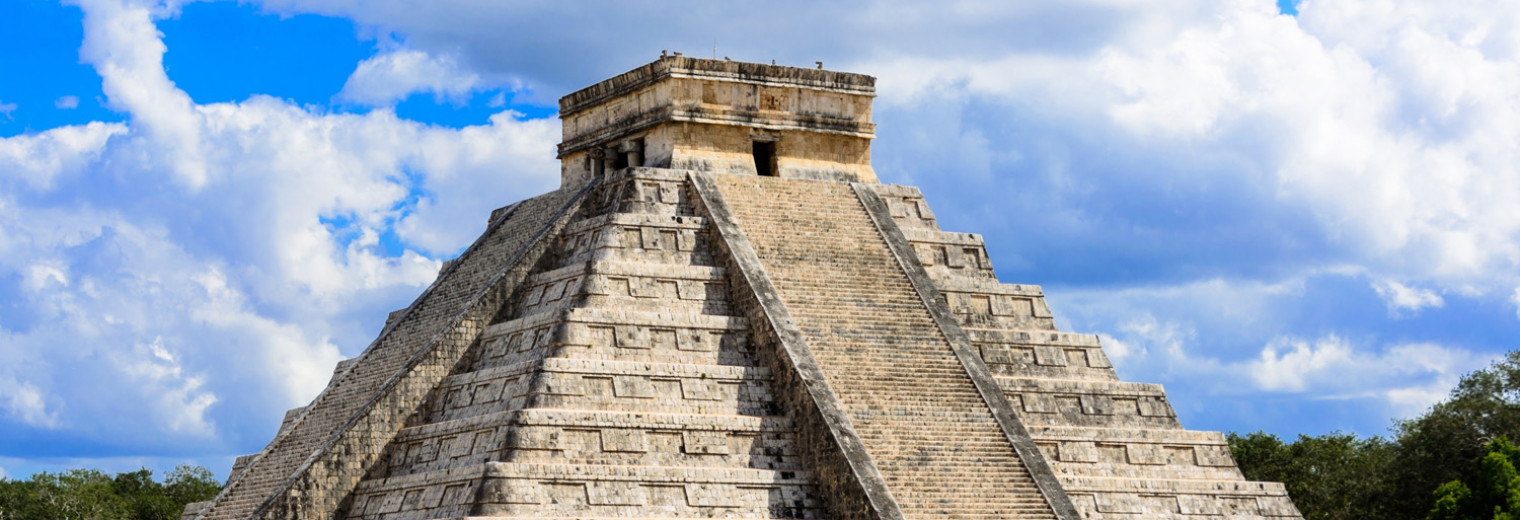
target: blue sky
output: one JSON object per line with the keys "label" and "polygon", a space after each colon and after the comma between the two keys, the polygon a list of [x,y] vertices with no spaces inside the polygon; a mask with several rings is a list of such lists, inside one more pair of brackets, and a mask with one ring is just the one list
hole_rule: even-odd
{"label": "blue sky", "polygon": [[752,7],[688,1],[634,6],[623,3],[344,1],[19,0],[0,4],[0,298],[0,476],[85,466],[117,471],[197,462],[224,476],[234,456],[256,451],[271,438],[282,412],[314,397],[338,360],[358,354],[374,336],[388,311],[405,306],[481,229],[490,210],[557,185],[555,100],[562,94],[654,59],[662,49],[869,73],[879,77],[873,162],[883,181],[922,186],[944,229],[983,233],[1002,281],[1044,285],[1062,329],[1100,334],[1122,377],[1165,384],[1186,426],[1196,429],[1318,434],[1338,430],[1377,435],[1441,398],[1458,378],[1512,348],[1520,328],[1520,126],[1520,12],[1500,1],[1451,5],[1419,1],[1348,0],[1331,3],[1258,0],[1151,2],[883,2],[845,6],[785,1]]}

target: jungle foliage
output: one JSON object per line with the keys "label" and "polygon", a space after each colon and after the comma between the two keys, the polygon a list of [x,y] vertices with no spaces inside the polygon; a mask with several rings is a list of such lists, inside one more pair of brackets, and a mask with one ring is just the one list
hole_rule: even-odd
{"label": "jungle foliage", "polygon": [[1313,437],[1301,435],[1290,443],[1268,433],[1228,434],[1229,445],[1241,470],[1248,479],[1283,482],[1293,500],[1307,520],[1357,520],[1373,518],[1395,520],[1520,520],[1520,481],[1513,478],[1520,461],[1508,439],[1520,439],[1520,351],[1514,351],[1487,368],[1465,375],[1447,398],[1420,416],[1396,423],[1388,438],[1377,436],[1365,438],[1338,432]]}
{"label": "jungle foliage", "polygon": [[154,480],[152,471],[145,469],[117,474],[113,477],[97,470],[77,469],[56,473],[38,473],[25,480],[0,479],[0,520],[178,520],[185,504],[212,499],[222,487],[209,470],[198,466],[180,466],[166,474],[162,481]]}

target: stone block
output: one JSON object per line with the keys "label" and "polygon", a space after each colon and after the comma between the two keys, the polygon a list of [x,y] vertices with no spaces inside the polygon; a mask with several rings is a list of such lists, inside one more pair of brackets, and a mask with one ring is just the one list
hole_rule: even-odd
{"label": "stone block", "polygon": [[729,454],[728,436],[727,432],[697,431],[683,431],[682,436],[684,453],[706,455]]}
{"label": "stone block", "polygon": [[647,498],[644,488],[638,483],[619,481],[593,481],[585,483],[586,489],[587,503],[593,505],[625,505],[632,506],[645,505]]}
{"label": "stone block", "polygon": [[538,482],[526,480],[488,479],[482,484],[481,501],[486,503],[503,504],[543,504],[546,500],[546,492]]}
{"label": "stone block", "polygon": [[649,442],[645,431],[634,429],[601,429],[601,450],[607,452],[628,452],[641,453],[649,451]]}

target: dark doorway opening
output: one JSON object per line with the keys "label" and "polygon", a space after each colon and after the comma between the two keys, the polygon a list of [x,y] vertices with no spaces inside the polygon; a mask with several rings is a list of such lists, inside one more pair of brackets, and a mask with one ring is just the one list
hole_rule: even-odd
{"label": "dark doorway opening", "polygon": [[752,142],[752,152],[756,170],[758,175],[765,176],[777,176],[775,148],[775,142],[771,141],[762,141],[756,140]]}

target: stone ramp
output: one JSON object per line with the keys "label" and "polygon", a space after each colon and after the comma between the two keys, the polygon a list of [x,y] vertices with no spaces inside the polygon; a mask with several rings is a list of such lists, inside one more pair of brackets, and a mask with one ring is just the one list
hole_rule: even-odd
{"label": "stone ramp", "polygon": [[798,328],[906,518],[1053,518],[1057,517],[903,269],[849,184],[762,177],[716,175],[711,177],[737,224],[741,227]]}
{"label": "stone ramp", "polygon": [[379,337],[347,371],[335,375],[329,386],[242,471],[197,516],[206,519],[239,519],[265,516],[315,518],[331,516],[359,482],[403,424],[458,361],[543,250],[542,237],[553,235],[585,190],[562,190],[524,201],[497,217],[485,234],[460,257],[446,265],[437,283],[427,289],[407,311],[384,329]]}

